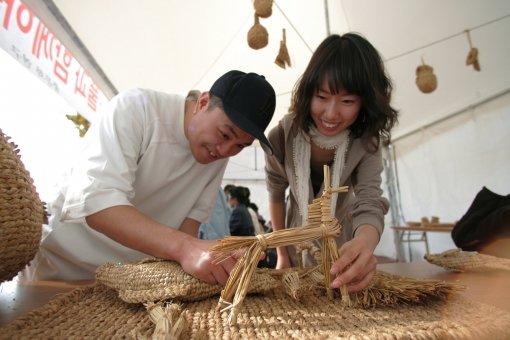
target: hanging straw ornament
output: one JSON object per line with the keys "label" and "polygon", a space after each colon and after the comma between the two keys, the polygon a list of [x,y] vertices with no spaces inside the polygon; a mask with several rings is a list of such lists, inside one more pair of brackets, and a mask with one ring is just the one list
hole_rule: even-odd
{"label": "hanging straw ornament", "polygon": [[254,16],[254,25],[250,29],[247,34],[248,44],[251,48],[256,49],[260,49],[264,47],[268,44],[268,33],[265,27],[262,26],[259,22],[259,18],[256,13]]}
{"label": "hanging straw ornament", "polygon": [[286,30],[282,28],[283,36],[282,40],[280,43],[280,48],[277,56],[275,60],[275,63],[279,66],[284,69],[288,66],[290,67],[291,65],[290,57],[287,49],[286,42]]}
{"label": "hanging straw ornament", "polygon": [[465,30],[467,35],[470,48],[470,50],[467,56],[466,61],[466,65],[473,65],[473,67],[476,71],[480,71],[481,69],[478,58],[478,49],[472,46],[472,44],[469,30]]}
{"label": "hanging straw ornament", "polygon": [[267,18],[271,16],[272,14],[272,8],[273,0],[254,0],[254,4],[255,12],[259,17],[263,18]]}
{"label": "hanging straw ornament", "polygon": [[425,63],[422,57],[422,65],[418,66],[416,70],[416,84],[420,91],[424,93],[430,93],[434,91],[437,87],[437,80],[436,76],[433,72],[433,68]]}
{"label": "hanging straw ornament", "polygon": [[83,116],[79,113],[75,114],[77,115],[66,115],[66,118],[73,122],[78,130],[79,131],[79,135],[80,137],[84,137],[88,130],[90,126],[90,122]]}

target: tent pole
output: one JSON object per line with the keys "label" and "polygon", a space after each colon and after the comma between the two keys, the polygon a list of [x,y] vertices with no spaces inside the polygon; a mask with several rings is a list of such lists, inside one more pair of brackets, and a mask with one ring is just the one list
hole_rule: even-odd
{"label": "tent pole", "polygon": [[[396,162],[395,150],[393,145],[389,144],[384,149],[386,155],[383,160],[384,162],[384,170],[386,177],[386,183],[390,203],[391,225],[394,226],[400,226],[406,224],[403,214],[400,199],[400,192]],[[398,240],[399,236],[398,232],[394,231],[394,243],[400,248],[397,252],[397,261],[405,261],[405,256],[402,245]]]}
{"label": "tent pole", "polygon": [[330,28],[329,17],[329,13],[328,0],[324,0],[325,15],[326,31],[328,37],[330,34]]}

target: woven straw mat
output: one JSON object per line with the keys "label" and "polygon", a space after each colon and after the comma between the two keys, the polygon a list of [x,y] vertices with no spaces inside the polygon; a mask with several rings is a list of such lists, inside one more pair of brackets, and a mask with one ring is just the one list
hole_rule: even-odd
{"label": "woven straw mat", "polygon": [[[219,312],[216,308],[218,301],[216,296],[199,301],[181,304],[181,310],[185,311],[186,326],[180,339],[289,339],[293,338],[304,339],[502,339],[510,338],[510,313],[484,304],[474,303],[455,297],[445,302],[437,301],[422,305],[405,305],[367,309],[343,307],[338,301],[330,301],[323,295],[312,292],[297,301],[284,294],[272,292],[247,296],[237,318],[237,325],[227,324],[227,312]],[[129,304],[118,298],[116,291],[98,283],[95,287],[78,288],[67,294],[59,296],[41,308],[22,317],[0,329],[0,339],[27,338],[39,339],[46,338],[64,339],[71,338],[99,338],[104,339],[127,338],[149,338],[155,329],[143,304]]]}
{"label": "woven straw mat", "polygon": [[[467,301],[452,289],[432,280],[413,280],[382,273],[378,273],[370,294],[350,295],[357,302],[377,293],[380,300],[398,296],[391,305],[380,303],[371,307],[345,307],[339,298],[330,301],[322,289],[317,289],[317,271],[282,271],[260,270],[255,273],[248,294],[240,307],[236,324],[229,324],[227,311],[217,309],[220,286],[205,284],[191,277],[175,262],[148,259],[137,263],[121,265],[105,264],[97,270],[97,285],[79,288],[54,299],[44,306],[16,320],[0,329],[0,338],[134,338],[141,339],[150,337],[156,329],[143,303],[130,303],[123,300],[146,302],[161,299],[179,308],[180,315],[185,321],[180,339],[235,339],[270,338],[329,339],[334,338],[367,339],[502,339],[510,338],[510,313],[488,305]],[[305,283],[299,294],[282,286],[282,278],[292,273]],[[394,292],[384,296],[383,291]]]}
{"label": "woven straw mat", "polygon": [[464,251],[460,249],[453,249],[437,254],[433,254],[425,255],[425,259],[430,263],[437,265],[450,270],[459,271],[477,270],[481,271],[488,270],[510,270],[510,259],[502,258],[490,255],[473,252]]}
{"label": "woven straw mat", "polygon": [[39,247],[42,231],[42,226],[44,219],[44,208],[29,173],[25,168],[19,156],[19,151],[14,143],[9,142],[10,137],[4,135],[0,128],[0,257],[0,282],[9,280],[16,276],[34,257]]}
{"label": "woven straw mat", "polygon": [[[99,267],[96,272],[96,281],[116,290],[121,300],[130,303],[144,303],[148,301],[160,301],[169,300],[183,302],[197,301],[220,294],[222,289],[221,285],[211,285],[203,282],[184,272],[181,266],[176,262],[149,258],[138,262],[119,264],[107,263]],[[422,303],[429,300],[445,300],[453,293],[464,288],[438,280],[430,280],[407,278],[378,271],[369,288],[357,293],[351,293],[350,298],[354,306],[365,307],[371,307],[397,304],[402,303]],[[261,293],[280,289],[293,298],[298,299],[316,288],[324,292],[324,277],[318,267],[304,269],[291,268],[286,270],[257,269],[252,278],[248,287],[248,294]]]}
{"label": "woven straw mat", "polygon": [[[97,281],[118,291],[120,297],[123,301],[131,303],[143,303],[149,301],[169,300],[190,301],[195,301],[220,294],[223,286],[207,284],[184,272],[179,264],[173,261],[165,261],[151,258],[138,262],[120,265],[108,263],[98,268],[96,274]],[[249,293],[260,293],[274,289],[280,284],[268,274],[255,273],[249,289]]]}

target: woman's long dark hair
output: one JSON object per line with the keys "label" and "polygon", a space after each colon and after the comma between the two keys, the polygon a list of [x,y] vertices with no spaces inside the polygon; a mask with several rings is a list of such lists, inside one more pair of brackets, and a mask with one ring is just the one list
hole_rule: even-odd
{"label": "woman's long dark hair", "polygon": [[289,111],[295,115],[294,119],[303,130],[308,132],[310,124],[314,124],[310,112],[311,101],[321,86],[324,79],[328,81],[330,91],[335,95],[343,89],[350,94],[361,96],[361,106],[359,114],[356,120],[350,127],[351,135],[355,138],[365,138],[368,148],[375,151],[379,146],[381,139],[388,144],[391,139],[391,130],[398,120],[396,110],[390,106],[392,87],[391,81],[386,73],[382,59],[377,50],[361,35],[354,33],[348,33],[341,36],[336,34],[328,37],[320,44],[312,56],[307,68],[294,87]]}

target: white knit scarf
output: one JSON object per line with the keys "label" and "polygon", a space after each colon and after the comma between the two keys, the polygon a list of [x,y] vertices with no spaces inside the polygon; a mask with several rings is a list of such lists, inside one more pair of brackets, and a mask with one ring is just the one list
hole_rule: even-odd
{"label": "white knit scarf", "polygon": [[[339,134],[331,137],[328,137],[321,134],[316,127],[312,125],[308,134],[301,130],[297,135],[294,141],[293,154],[294,167],[296,176],[296,198],[298,202],[298,207],[302,220],[300,225],[304,225],[308,219],[308,205],[310,173],[310,166],[311,148],[310,139],[318,146],[323,149],[335,149],[333,168],[331,172],[331,187],[338,187],[340,179],[345,163],[345,156],[347,152],[347,148],[349,143],[349,131],[345,130]],[[339,193],[333,193],[331,200],[332,206],[331,213],[333,217],[335,216],[337,197]]]}

